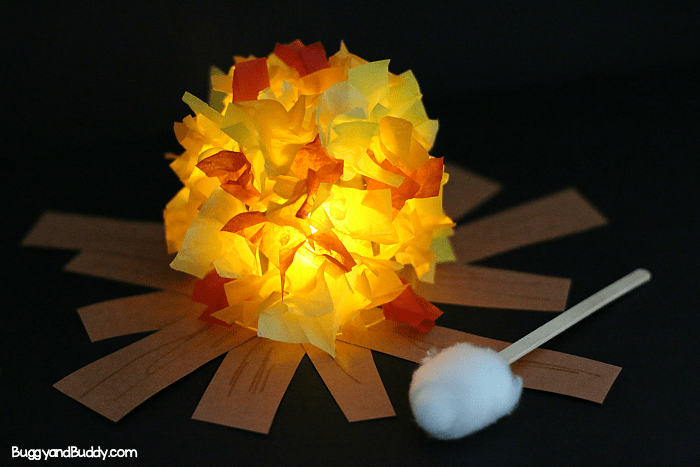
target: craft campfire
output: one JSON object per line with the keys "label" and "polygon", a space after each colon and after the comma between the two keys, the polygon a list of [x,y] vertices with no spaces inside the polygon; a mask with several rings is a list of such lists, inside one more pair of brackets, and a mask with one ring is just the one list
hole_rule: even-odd
{"label": "craft campfire", "polygon": [[385,316],[429,331],[441,311],[415,295],[398,274],[405,267],[412,267],[418,280],[433,281],[436,262],[454,260],[447,236],[452,234],[453,221],[442,212],[441,186],[448,181],[441,159],[429,156],[438,126],[424,111],[418,84],[410,71],[395,76],[388,71],[389,60],[369,63],[348,52],[344,46],[328,60],[321,43],[305,46],[299,40],[289,45],[277,45],[269,58],[238,58],[228,74],[212,72],[212,99],[209,105],[187,93],[184,98],[196,114],[175,127],[185,151],[170,164],[185,186],[167,206],[164,216],[169,251],[178,253],[171,267],[203,279],[195,287],[192,299],[209,305],[202,318],[226,326],[235,323],[258,330],[258,335],[282,342],[310,343],[334,356],[337,332],[360,332],[365,328],[360,311],[384,305]]}
{"label": "craft campfire", "polygon": [[[462,437],[514,409],[523,386],[602,402],[621,368],[539,348],[517,362],[524,348],[434,325],[441,312],[431,301],[472,306],[563,312],[570,284],[568,279],[452,263],[468,263],[516,248],[605,225],[606,221],[576,190],[568,189],[456,228],[443,206],[457,218],[492,197],[501,186],[452,164],[449,177],[442,159],[429,155],[439,124],[427,116],[416,79],[409,70],[397,76],[388,71],[389,61],[368,62],[348,52],[345,46],[328,59],[321,43],[307,46],[298,41],[277,47],[267,58],[237,57],[228,74],[212,68],[209,103],[186,92],[183,99],[195,113],[174,126],[184,153],[170,156],[171,166],[184,186],[165,207],[163,224],[132,222],[47,212],[22,242],[26,245],[81,250],[65,270],[154,287],[158,292],[101,303],[78,309],[91,341],[147,330],[154,333],[63,378],[54,387],[115,422],[148,398],[218,356],[227,353],[192,418],[263,433],[269,432],[279,403],[302,358],[307,354],[349,422],[396,415],[372,360],[372,350],[425,364],[414,375],[410,396],[415,418],[431,436],[447,439]],[[500,407],[475,425],[449,408],[444,390],[426,383],[455,380],[455,372],[443,373],[445,358],[458,350],[437,351],[448,348],[463,350],[477,360],[458,357],[460,368],[480,367],[481,355],[495,356],[498,377],[491,381],[504,392]],[[647,272],[639,272],[615,290],[628,290],[649,279]],[[465,343],[500,351],[508,347],[506,357]],[[472,385],[469,375],[462,373],[457,384]],[[580,320],[591,309],[573,307]]]}

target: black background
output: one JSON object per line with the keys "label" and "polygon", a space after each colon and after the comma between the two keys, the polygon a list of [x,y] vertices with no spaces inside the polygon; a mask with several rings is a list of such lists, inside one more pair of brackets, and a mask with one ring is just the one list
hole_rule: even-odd
{"label": "black background", "polygon": [[[700,459],[698,443],[699,270],[700,84],[700,8],[696,2],[495,2],[316,2],[255,3],[198,1],[183,6],[170,2],[95,2],[84,5],[26,1],[0,6],[2,191],[2,321],[0,325],[0,463],[11,461],[11,448],[136,448],[140,458],[120,463],[139,465],[693,465]],[[209,65],[228,70],[232,54],[266,56],[277,42],[287,43],[299,37],[306,43],[322,40],[330,56],[344,39],[350,51],[368,60],[391,59],[390,71],[413,70],[421,85],[428,114],[442,123],[433,153],[505,184],[502,193],[470,215],[469,220],[574,185],[612,222],[604,228],[506,253],[478,264],[573,278],[569,306],[638,267],[647,267],[653,281],[546,344],[548,348],[621,366],[623,370],[603,405],[527,389],[515,414],[469,438],[450,443],[427,439],[411,419],[406,393],[415,364],[377,353],[373,355],[398,417],[352,424],[346,421],[307,358],[303,360],[283,400],[269,436],[264,436],[196,421],[189,418],[222,358],[216,359],[155,396],[114,425],[51,387],[64,376],[143,337],[127,336],[90,344],[74,309],[96,302],[141,293],[148,289],[62,272],[71,252],[18,247],[22,236],[45,209],[154,221],[180,185],[163,158],[163,152],[180,150],[171,128],[190,111],[180,100],[185,90],[206,98]],[[515,340],[551,317],[543,313],[446,306],[438,324],[499,339]],[[73,458],[66,465],[86,464]]]}

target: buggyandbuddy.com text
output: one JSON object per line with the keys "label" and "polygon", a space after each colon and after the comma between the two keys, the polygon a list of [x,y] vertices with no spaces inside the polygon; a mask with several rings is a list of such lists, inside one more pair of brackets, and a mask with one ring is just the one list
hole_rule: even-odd
{"label": "buggyandbuddy.com text", "polygon": [[29,460],[44,460],[60,458],[87,458],[100,459],[104,460],[108,458],[137,458],[138,454],[136,449],[101,449],[101,447],[91,447],[88,449],[80,449],[75,446],[70,446],[64,449],[21,449],[16,446],[12,446],[12,458],[25,458]]}

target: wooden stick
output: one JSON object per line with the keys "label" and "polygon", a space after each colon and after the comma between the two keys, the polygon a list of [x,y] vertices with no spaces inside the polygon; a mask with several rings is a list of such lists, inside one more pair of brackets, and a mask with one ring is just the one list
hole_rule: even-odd
{"label": "wooden stick", "polygon": [[604,306],[650,280],[651,276],[650,272],[644,269],[638,269],[622,278],[586,299],[530,333],[498,353],[510,364],[543,344]]}

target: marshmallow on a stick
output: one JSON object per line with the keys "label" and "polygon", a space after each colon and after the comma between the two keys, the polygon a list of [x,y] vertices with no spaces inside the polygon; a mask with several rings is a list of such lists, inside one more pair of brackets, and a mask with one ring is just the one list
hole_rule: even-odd
{"label": "marshmallow on a stick", "polygon": [[520,358],[607,304],[646,282],[651,278],[650,273],[643,269],[638,269],[578,304],[498,353],[489,348],[479,348],[467,343],[459,343],[437,352],[431,351],[423,360],[420,367],[414,372],[409,391],[410,404],[417,423],[432,437],[445,440],[462,438],[490,425],[502,417],[512,412],[518,404],[522,390],[522,379],[512,374],[509,365]]}

